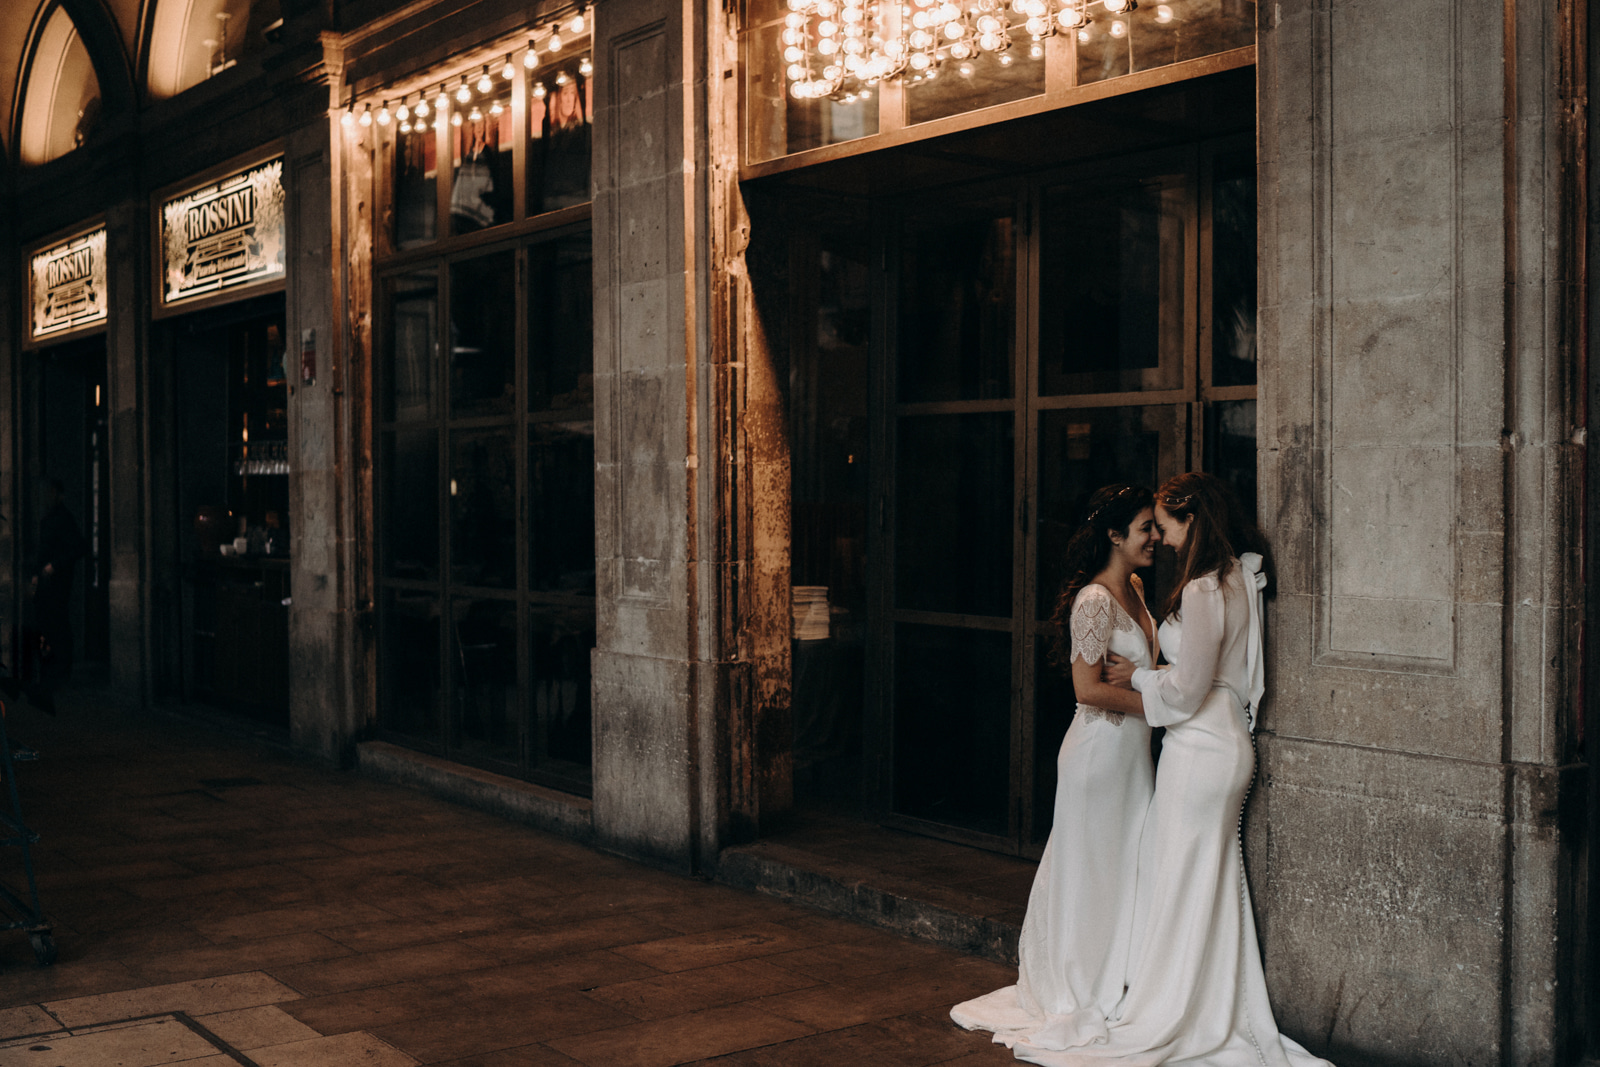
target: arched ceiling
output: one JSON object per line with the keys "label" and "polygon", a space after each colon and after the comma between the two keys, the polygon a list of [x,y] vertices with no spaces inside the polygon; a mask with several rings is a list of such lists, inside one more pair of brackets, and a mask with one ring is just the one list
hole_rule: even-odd
{"label": "arched ceiling", "polygon": [[9,160],[17,158],[16,134],[22,101],[22,66],[55,8],[65,8],[93,60],[96,75],[102,90],[116,103],[129,102],[131,63],[128,58],[136,54],[147,0],[0,0],[0,155]]}

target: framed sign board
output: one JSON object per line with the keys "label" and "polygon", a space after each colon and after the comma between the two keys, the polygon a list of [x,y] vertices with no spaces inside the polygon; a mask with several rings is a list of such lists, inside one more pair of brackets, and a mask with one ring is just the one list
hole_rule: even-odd
{"label": "framed sign board", "polygon": [[28,325],[24,339],[25,346],[34,347],[59,339],[104,330],[108,316],[107,271],[107,231],[103,220],[98,219],[29,247],[25,254],[25,274],[28,279]]}
{"label": "framed sign board", "polygon": [[156,291],[154,305],[156,317],[278,290],[284,286],[286,268],[284,162],[281,152],[228,165],[190,182],[161,192],[155,198]]}

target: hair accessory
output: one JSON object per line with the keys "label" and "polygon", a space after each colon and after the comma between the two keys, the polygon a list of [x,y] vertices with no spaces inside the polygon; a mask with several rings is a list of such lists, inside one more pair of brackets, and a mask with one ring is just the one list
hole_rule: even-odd
{"label": "hair accessory", "polygon": [[1103,503],[1087,516],[1085,520],[1085,524],[1092,524],[1098,515],[1122,496],[1131,491],[1134,487],[1130,485],[1125,485],[1121,490],[1110,499]]}
{"label": "hair accessory", "polygon": [[1169,511],[1175,508],[1182,508],[1187,506],[1192,498],[1193,493],[1180,497],[1168,497],[1162,502],[1164,507]]}

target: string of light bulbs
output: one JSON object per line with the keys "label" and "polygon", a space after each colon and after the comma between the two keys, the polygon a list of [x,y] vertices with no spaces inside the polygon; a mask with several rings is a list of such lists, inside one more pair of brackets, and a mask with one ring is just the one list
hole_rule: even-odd
{"label": "string of light bulbs", "polygon": [[[1090,26],[1097,13],[1114,17],[1109,32],[1116,38],[1128,32],[1124,16],[1139,8],[1139,0],[789,0],[781,37],[789,94],[799,100],[829,98],[847,103],[871,98],[873,88],[885,80],[903,77],[915,82],[935,80],[946,62],[955,62],[962,76],[974,75],[972,61],[982,53],[993,54],[1003,67],[1013,64],[1012,46],[1026,40],[1030,58],[1042,58],[1045,40],[1063,31],[1076,31],[1080,42],[1088,43]],[[1166,23],[1173,19],[1172,7],[1163,3],[1156,8],[1155,22]]]}
{"label": "string of light bulbs", "polygon": [[[470,73],[462,73],[452,93],[449,80],[440,82],[437,89],[402,93],[393,112],[386,92],[378,92],[379,108],[374,112],[370,98],[358,108],[354,96],[339,118],[343,128],[396,125],[401,134],[430,129],[429,114],[433,115],[431,129],[445,122],[458,127],[465,121],[481,121],[486,112],[474,98],[495,95],[498,86],[490,68],[498,67],[499,83],[510,83],[515,77],[514,52],[507,52],[499,64],[485,63],[475,80]],[[522,55],[522,66],[529,71],[537,70],[545,59],[558,57],[569,41],[589,32],[591,17],[589,7],[579,7],[573,14],[534,30]],[[488,102],[487,115],[497,117],[506,109],[497,94]],[[544,99],[549,91],[542,80],[534,82],[530,91],[536,99]],[[591,57],[583,56],[579,62],[578,71],[584,78],[593,73]],[[566,70],[558,71],[553,80],[559,86],[572,81]],[[452,96],[457,106],[452,108]]]}

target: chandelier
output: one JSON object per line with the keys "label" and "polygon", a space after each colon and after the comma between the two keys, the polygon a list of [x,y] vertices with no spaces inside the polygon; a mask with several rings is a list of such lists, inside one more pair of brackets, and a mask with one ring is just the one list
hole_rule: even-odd
{"label": "chandelier", "polygon": [[1099,7],[1112,16],[1134,11],[1136,0],[838,0],[788,0],[782,39],[790,95],[799,100],[830,98],[849,102],[870,97],[872,87],[884,80],[908,74],[914,80],[933,80],[946,62],[955,62],[963,75],[972,75],[971,61],[983,53],[994,54],[1001,65],[1010,65],[1013,43],[1027,41],[1031,58],[1043,56],[1043,40],[1062,30],[1083,32],[1091,22],[1091,8]]}

